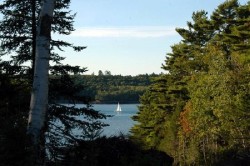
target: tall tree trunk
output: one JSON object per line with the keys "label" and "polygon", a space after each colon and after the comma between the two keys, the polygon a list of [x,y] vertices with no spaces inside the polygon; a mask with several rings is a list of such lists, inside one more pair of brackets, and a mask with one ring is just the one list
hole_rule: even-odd
{"label": "tall tree trunk", "polygon": [[30,109],[28,123],[27,133],[31,136],[32,140],[32,144],[34,148],[34,154],[36,165],[42,165],[41,157],[42,159],[42,150],[40,145],[43,145],[42,139],[44,134],[42,130],[44,126],[48,103],[48,75],[49,67],[50,51],[51,29],[51,24],[53,19],[53,15],[55,0],[43,0],[39,21],[37,29],[36,46],[36,52],[35,65],[32,91],[30,105]]}

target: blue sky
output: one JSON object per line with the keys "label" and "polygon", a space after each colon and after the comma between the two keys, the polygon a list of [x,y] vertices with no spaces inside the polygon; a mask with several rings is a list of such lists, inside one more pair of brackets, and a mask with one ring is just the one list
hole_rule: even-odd
{"label": "blue sky", "polygon": [[[70,49],[66,49],[60,54],[66,57],[64,61],[65,64],[77,65],[89,68],[87,74],[93,73],[97,74],[99,69],[103,71],[108,70],[113,74],[132,75],[158,73],[165,72],[160,68],[165,59],[167,53],[171,51],[170,46],[182,40],[175,31],[175,27],[186,27],[186,22],[191,20],[192,12],[199,10],[204,10],[210,13],[220,4],[225,0],[72,0],[71,7],[72,13],[77,13],[74,24],[76,31],[69,36],[53,36],[57,38],[64,39],[69,42],[78,45],[86,46],[88,48],[79,53],[74,52]],[[240,0],[240,4],[245,4],[249,0]]]}
{"label": "blue sky", "polygon": [[[87,48],[80,53],[75,53],[68,50],[62,54],[67,57],[65,63],[87,67],[89,74],[93,73],[97,74],[99,69],[103,71],[108,70],[113,74],[131,75],[158,73],[165,72],[160,68],[165,59],[167,53],[171,51],[170,46],[182,40],[174,30],[177,27],[185,27],[187,21],[191,21],[192,12],[203,9],[211,13],[224,0],[83,0],[72,0],[71,9],[78,14],[75,19],[75,31],[70,37],[64,38],[75,44],[87,46]],[[240,3],[245,4],[248,0],[241,0]]]}

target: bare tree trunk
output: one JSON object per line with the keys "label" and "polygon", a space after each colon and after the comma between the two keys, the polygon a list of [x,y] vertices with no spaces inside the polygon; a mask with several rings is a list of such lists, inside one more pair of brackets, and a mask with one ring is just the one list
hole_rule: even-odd
{"label": "bare tree trunk", "polygon": [[30,109],[28,123],[27,133],[31,136],[34,149],[35,157],[37,162],[41,156],[41,149],[40,147],[41,143],[40,141],[43,133],[42,130],[44,126],[46,111],[47,113],[48,99],[48,75],[49,67],[50,51],[51,29],[51,23],[52,23],[55,0],[43,0],[39,21],[37,29],[36,46],[36,52],[35,65],[32,91],[30,105]]}

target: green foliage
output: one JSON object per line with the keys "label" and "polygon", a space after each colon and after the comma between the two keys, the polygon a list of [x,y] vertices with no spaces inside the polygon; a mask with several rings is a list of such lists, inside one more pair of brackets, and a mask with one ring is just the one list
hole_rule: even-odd
{"label": "green foliage", "polygon": [[142,150],[136,145],[128,139],[123,136],[119,136],[115,137],[108,137],[110,138],[102,137],[92,141],[82,142],[75,146],[71,148],[66,150],[66,154],[63,162],[59,165],[67,165],[71,166],[75,165],[98,166],[138,166],[142,165],[149,166],[159,166],[161,165],[168,166],[172,165],[173,158],[160,151],[154,150]]}
{"label": "green foliage", "polygon": [[144,75],[132,76],[128,76],[114,75],[106,74],[104,75],[80,75],[75,78],[79,84],[85,86],[85,92],[80,94],[84,96],[88,96],[97,103],[115,103],[119,102],[126,103],[137,103],[139,102],[139,98],[146,90],[151,83],[151,79],[152,81],[158,75]]}
{"label": "green foliage", "polygon": [[[34,1],[27,0],[21,1],[13,0],[6,0],[0,4],[0,11],[4,18],[0,22],[0,40],[1,38],[0,44],[1,48],[5,53],[10,54],[12,59],[19,64],[29,61],[33,62],[35,58],[36,26],[38,22],[38,18],[41,7],[41,0],[32,0]],[[73,20],[76,14],[71,14],[71,11],[69,10],[70,0],[63,0],[61,1],[56,1],[54,13],[54,18],[52,24],[52,32],[55,34],[65,35],[69,35],[74,30],[73,25]],[[59,40],[55,40],[52,36],[51,47],[51,59],[53,62],[60,63],[64,58],[58,54],[58,50],[62,51],[64,47],[70,47],[76,51],[80,51],[87,47],[79,46],[75,46],[65,41]]]}
{"label": "green foliage", "polygon": [[250,145],[246,139],[249,135],[248,130],[250,126],[248,124],[250,115],[248,111],[248,107],[241,106],[249,102],[248,95],[249,97],[249,88],[243,81],[242,76],[246,82],[250,80],[244,74],[243,68],[239,69],[235,68],[232,70],[226,57],[221,48],[217,48],[209,47],[206,55],[204,61],[208,63],[209,71],[195,74],[193,80],[190,81],[189,88],[192,106],[192,110],[189,116],[192,130],[192,139],[201,140],[206,142],[203,146],[203,157],[217,161],[213,157],[219,152],[230,151],[234,149],[245,149]]}
{"label": "green foliage", "polygon": [[[35,151],[30,144],[30,141],[26,134],[26,130],[32,81],[35,57],[36,33],[36,28],[41,1],[40,0],[28,1],[5,0],[0,5],[0,11],[4,18],[0,22],[0,44],[1,56],[7,56],[10,61],[3,61],[0,58],[0,116],[0,127],[0,160],[2,165],[34,165],[32,158]],[[78,75],[83,73],[85,69],[78,66],[63,65],[59,62],[64,59],[58,54],[58,50],[62,51],[64,47],[71,47],[76,51],[80,51],[86,47],[75,46],[65,41],[51,39],[51,59],[56,65],[50,67],[50,71],[52,75],[50,82],[49,102],[48,113],[45,126],[41,134],[40,149],[39,154],[42,160],[50,162],[62,159],[62,152],[60,148],[66,147],[85,139],[92,139],[98,135],[98,131],[105,125],[99,119],[105,118],[106,116],[95,111],[91,107],[89,103],[89,99],[83,96],[79,96],[78,92],[84,90],[83,86],[78,84],[70,75]],[[52,32],[57,34],[68,35],[74,30],[73,25],[74,13],[73,16],[69,10],[70,0],[64,0],[60,1],[56,1],[55,8],[54,17],[52,25]],[[59,96],[74,104],[69,108],[57,103]],[[75,108],[74,105],[77,101],[85,104],[85,108]],[[77,129],[82,132],[77,135],[73,131]],[[82,116],[82,119],[77,118],[76,116]]]}
{"label": "green foliage", "polygon": [[[249,21],[250,17],[249,12],[250,2],[245,5],[240,5],[237,0],[231,0],[223,3],[213,12],[210,19],[205,11],[194,12],[192,18],[192,22],[187,22],[188,29],[180,28],[176,29],[183,39],[181,42],[172,46],[172,52],[167,55],[165,63],[163,67],[168,73],[157,80],[141,98],[139,112],[133,119],[138,122],[132,129],[132,137],[146,148],[153,148],[162,150],[174,157],[176,165],[227,165],[229,162],[242,164],[249,163],[250,154],[249,111],[250,87],[249,34]],[[164,104],[164,107],[156,107],[160,104]]]}
{"label": "green foliage", "polygon": [[0,61],[0,146],[0,157],[1,165],[31,165],[28,156],[30,153],[27,149],[26,143],[27,141],[26,131],[28,110],[29,106],[29,94],[30,88],[27,81],[27,76],[22,69],[22,67],[13,64],[13,62]]}
{"label": "green foliage", "polygon": [[[168,103],[166,96],[165,86],[166,82],[167,81],[165,76],[162,76],[157,79],[156,83],[150,86],[150,87],[144,94],[140,99],[139,113],[133,117],[133,120],[140,122],[134,126],[131,130],[133,134],[131,138],[143,146],[147,149],[155,149],[160,143],[160,141],[164,136],[165,125],[161,125],[164,123],[171,112],[172,107],[171,103]],[[168,111],[170,112],[166,112],[166,108]]]}

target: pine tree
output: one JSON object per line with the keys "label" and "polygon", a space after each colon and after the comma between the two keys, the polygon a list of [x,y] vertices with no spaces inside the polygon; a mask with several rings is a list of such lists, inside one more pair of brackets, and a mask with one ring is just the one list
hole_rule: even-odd
{"label": "pine tree", "polygon": [[[63,50],[63,47],[71,47],[76,51],[80,51],[86,47],[76,46],[61,40],[53,40],[53,34],[50,42],[50,60],[57,64],[49,67],[51,74],[56,76],[50,76],[51,81],[49,85],[51,89],[49,92],[49,102],[48,113],[45,117],[45,123],[41,135],[40,145],[42,148],[40,153],[42,158],[47,157],[48,161],[59,161],[63,154],[63,149],[76,144],[78,140],[92,139],[98,136],[99,132],[104,125],[104,124],[98,120],[107,117],[92,109],[88,99],[79,95],[79,92],[83,91],[84,87],[76,84],[70,75],[83,73],[87,69],[76,66],[63,65],[59,62],[63,59],[55,50]],[[17,83],[20,87],[14,92],[18,92],[22,95],[28,95],[27,92],[31,89],[32,71],[34,67],[34,54],[36,49],[36,36],[39,12],[41,9],[41,0],[33,1],[13,1],[7,0],[0,5],[1,13],[3,14],[3,18],[0,22],[1,31],[0,34],[1,54],[10,57],[10,61],[0,61],[1,68],[5,68],[3,75],[9,78],[11,85],[14,80],[17,79]],[[72,15],[68,10],[70,2],[69,0],[55,1],[55,8],[51,27],[52,33],[57,33],[61,35],[68,35],[74,30],[73,23],[74,14]],[[24,127],[22,124],[27,118],[28,103],[26,97],[22,107],[14,105],[11,107],[5,105],[1,110],[6,110],[9,116],[7,117],[6,121],[16,114],[23,113],[21,122],[17,123],[12,123]],[[85,108],[75,108],[74,105],[69,108],[63,105],[57,104],[60,98],[72,103],[80,102],[85,104]],[[82,134],[78,135],[72,132],[73,130],[78,128]],[[24,66],[24,62],[32,62],[33,65],[28,66]],[[25,151],[30,152],[30,147],[24,146]],[[3,96],[9,103],[11,99],[6,96]],[[75,116],[81,116],[86,119],[80,120]],[[17,96],[16,101],[23,101]],[[0,79],[1,83],[6,81],[4,79]],[[23,144],[26,145],[26,136]],[[16,112],[13,112],[14,109],[20,110]],[[11,93],[13,99],[15,93]],[[64,138],[63,145],[62,142],[62,138]],[[10,68],[13,72],[10,73]],[[31,4],[30,6],[26,4]]]}
{"label": "pine tree", "polygon": [[139,112],[137,115],[133,116],[133,120],[140,122],[134,126],[131,130],[132,134],[133,134],[131,138],[138,143],[143,146],[147,149],[156,149],[159,145],[161,140],[163,128],[164,128],[163,124],[167,115],[167,112],[165,111],[166,107],[169,107],[168,103],[166,103],[165,86],[166,80],[163,76],[157,80],[157,83],[150,87],[144,94],[140,99],[141,106],[139,106]]}
{"label": "pine tree", "polygon": [[19,66],[15,65],[11,62],[5,62],[0,60],[0,127],[0,146],[1,144],[0,153],[0,159],[1,165],[16,165],[17,163],[21,165],[29,165],[29,160],[26,156],[30,155],[26,149],[27,148],[26,143],[27,112],[29,103],[29,97],[30,99],[29,92],[30,90],[27,82],[25,81],[27,77],[24,70]]}
{"label": "pine tree", "polygon": [[[28,61],[32,63],[31,70],[33,70],[34,66],[35,55],[36,45],[36,34],[37,30],[38,18],[41,7],[41,0],[36,0],[14,1],[8,0],[1,3],[0,7],[3,18],[0,22],[0,27],[1,29],[0,34],[1,44],[1,48],[4,53],[10,54],[12,58],[16,63],[21,64]],[[73,25],[73,20],[76,14],[71,14],[71,11],[69,10],[70,0],[60,0],[55,3],[54,17],[51,28],[53,34],[65,35],[69,35],[74,30]],[[64,59],[64,57],[61,57],[55,50],[57,49],[62,51],[64,47],[70,47],[76,51],[80,51],[87,47],[80,46],[76,46],[65,41],[53,39],[52,35],[51,44],[51,55],[50,57],[53,62],[60,64],[60,61]],[[31,4],[30,6],[26,4]]]}
{"label": "pine tree", "polygon": [[[157,81],[151,86],[154,91],[148,91],[142,98],[141,102],[142,106],[138,114],[134,119],[140,123],[132,129],[136,129],[132,136],[140,140],[144,146],[151,145],[157,149],[161,149],[175,158],[175,164],[186,165],[194,164],[201,165],[209,165],[220,164],[224,162],[246,162],[249,148],[249,132],[247,132],[249,115],[248,111],[249,107],[249,76],[249,45],[248,39],[249,29],[249,4],[240,6],[237,0],[231,0],[223,3],[213,12],[210,18],[207,17],[207,13],[204,11],[193,12],[192,21],[187,23],[188,29],[180,28],[175,30],[183,37],[181,42],[172,46],[172,52],[167,55],[163,68],[169,73],[165,75],[165,85]],[[165,119],[160,123],[163,127],[156,133],[161,133],[160,136],[151,132],[158,125],[152,125],[149,129],[144,127],[148,124],[147,120],[155,122],[160,119]],[[150,102],[160,97],[164,96],[162,103],[168,103],[168,107],[163,108],[152,107],[158,102]],[[158,144],[152,144],[152,142],[146,142],[145,138],[149,138],[151,133]],[[164,88],[157,92],[159,83]]]}

